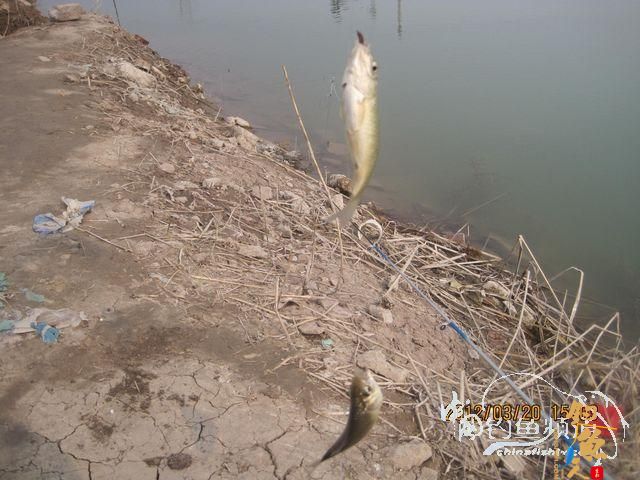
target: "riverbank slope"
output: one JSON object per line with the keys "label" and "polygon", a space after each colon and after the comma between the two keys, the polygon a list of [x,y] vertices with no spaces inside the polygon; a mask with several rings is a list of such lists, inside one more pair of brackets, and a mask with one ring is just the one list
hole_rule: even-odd
{"label": "riverbank slope", "polygon": [[[428,304],[351,228],[341,231],[320,221],[332,210],[322,184],[291,166],[297,156],[260,137],[212,104],[181,68],[159,57],[142,38],[124,31],[102,17],[86,15],[80,21],[25,28],[0,41],[0,64],[13,67],[0,75],[0,94],[4,112],[0,122],[0,194],[4,207],[0,216],[0,254],[8,285],[3,294],[3,315],[24,315],[31,306],[85,313],[81,324],[63,329],[58,343],[46,345],[34,334],[3,336],[0,344],[1,470],[3,478],[340,478],[468,478],[507,471],[537,478],[526,466],[474,454],[470,445],[456,442],[437,416],[442,394],[461,388],[474,399],[492,376],[473,352]],[[577,336],[565,311],[535,279],[540,275],[532,261],[516,276],[503,270],[500,261],[457,241],[387,222],[364,207],[357,221],[376,220],[384,230],[379,246],[491,355],[506,358],[505,368],[560,374],[571,363],[573,376],[590,345],[570,342]],[[354,363],[372,368],[386,395],[382,421],[368,439],[330,462],[313,467],[344,426],[347,390]],[[31,230],[35,214],[63,211],[62,196],[97,202],[75,231],[40,237]],[[633,395],[623,377],[610,377],[595,361],[588,381],[605,381],[633,408]],[[544,366],[540,359],[564,351],[568,359]],[[339,204],[341,195],[331,190],[329,196]]]}

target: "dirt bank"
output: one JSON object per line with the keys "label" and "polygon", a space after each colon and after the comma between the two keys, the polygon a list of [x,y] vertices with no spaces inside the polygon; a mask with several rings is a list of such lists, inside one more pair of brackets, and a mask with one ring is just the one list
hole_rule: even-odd
{"label": "dirt bank", "polygon": [[[0,74],[0,170],[0,262],[9,284],[2,294],[3,315],[26,314],[28,307],[65,308],[86,314],[80,325],[64,328],[58,343],[47,345],[34,334],[0,336],[0,478],[355,478],[478,478],[514,475],[536,478],[536,469],[522,470],[454,441],[438,417],[439,393],[462,386],[470,397],[493,374],[424,301],[352,230],[339,231],[321,221],[331,209],[324,189],[317,181],[292,167],[297,156],[257,136],[211,104],[183,70],[156,55],[141,38],[123,31],[104,18],[86,14],[81,21],[25,28],[0,41],[0,65],[12,65]],[[544,300],[544,289],[522,273],[515,276],[502,270],[499,261],[454,240],[380,221],[385,230],[380,246],[488,351],[514,354],[506,364],[515,370],[541,367],[528,356],[551,355],[562,324],[562,348],[574,332],[566,328],[566,313]],[[313,466],[344,426],[347,403],[345,393],[355,363],[371,367],[385,392],[383,420],[367,440],[330,462]],[[62,196],[97,202],[76,231],[41,237],[31,230],[35,214],[62,211]],[[591,376],[596,383],[606,375],[594,365]],[[364,207],[358,221],[377,217]]]}

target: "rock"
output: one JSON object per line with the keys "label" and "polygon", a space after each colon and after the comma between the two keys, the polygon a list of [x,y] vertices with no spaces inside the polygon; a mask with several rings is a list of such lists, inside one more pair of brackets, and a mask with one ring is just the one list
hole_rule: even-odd
{"label": "rock", "polygon": [[174,190],[179,191],[189,190],[198,188],[198,185],[190,181],[184,180],[182,180],[177,182],[174,186]]}
{"label": "rock", "polygon": [[241,244],[238,248],[238,253],[244,256],[256,258],[269,258],[269,254],[262,247],[258,245],[249,245]]}
{"label": "rock", "polygon": [[[344,207],[344,196],[341,193],[333,195],[331,199],[333,204],[338,210],[342,210]],[[331,205],[329,205],[329,209],[331,210]]]}
{"label": "rock", "polygon": [[367,368],[391,380],[396,383],[403,383],[406,381],[407,371],[389,364],[384,355],[380,350],[370,350],[358,356],[357,363],[361,368]]}
{"label": "rock", "polygon": [[257,144],[260,142],[260,138],[256,135],[249,131],[239,126],[234,126],[233,129],[234,135],[236,140],[240,146],[246,149],[255,149]]}
{"label": "rock", "polygon": [[332,188],[334,188],[343,194],[349,196],[351,195],[351,187],[352,189],[351,180],[347,176],[340,174],[333,174],[328,176],[327,184]]}
{"label": "rock", "polygon": [[273,199],[274,195],[271,187],[265,186],[255,186],[252,190],[252,194],[259,199],[265,201]]}
{"label": "rock", "polygon": [[155,241],[138,241],[133,244],[132,247],[134,253],[141,256],[147,256],[151,254],[157,246]]}
{"label": "rock", "polygon": [[292,231],[290,227],[286,224],[283,223],[278,226],[277,229],[280,233],[282,238],[292,238]]}
{"label": "rock", "polygon": [[117,71],[123,78],[140,86],[146,88],[150,88],[154,86],[156,82],[156,78],[152,75],[136,67],[132,64],[123,60],[122,62],[118,63],[116,67]]}
{"label": "rock", "polygon": [[419,477],[422,480],[438,480],[439,478],[439,471],[431,468],[425,467],[423,469],[422,467]]}
{"label": "rock", "polygon": [[214,188],[215,186],[220,184],[221,182],[219,178],[213,177],[209,177],[211,178],[203,179],[202,184],[203,188],[210,189]]}
{"label": "rock", "polygon": [[175,166],[170,163],[166,162],[159,164],[158,168],[162,171],[168,174],[172,174],[175,173]]}
{"label": "rock", "polygon": [[251,128],[251,123],[246,120],[236,116],[227,116],[229,117],[225,117],[225,120],[228,124],[246,128]]}
{"label": "rock", "polygon": [[378,320],[386,324],[393,324],[393,319],[392,312],[388,309],[382,307],[378,305],[373,304],[368,306],[368,313]]}
{"label": "rock", "polygon": [[325,331],[323,327],[321,327],[317,322],[313,321],[311,322],[303,323],[298,326],[298,330],[305,335],[322,335]]}
{"label": "rock", "polygon": [[65,74],[63,78],[64,82],[69,83],[78,83],[80,82],[80,78],[77,76],[73,74]]}
{"label": "rock", "polygon": [[272,155],[276,154],[279,150],[279,148],[276,144],[266,141],[262,140],[257,146],[257,150],[259,154],[260,153],[268,155]]}
{"label": "rock", "polygon": [[57,5],[50,9],[48,13],[51,19],[58,22],[62,22],[78,20],[85,12],[84,8],[80,4],[76,3],[69,3],[67,4],[63,4]]}
{"label": "rock", "polygon": [[219,150],[223,149],[225,145],[224,141],[221,140],[216,138],[212,138],[207,140],[207,143],[213,147]]}
{"label": "rock", "polygon": [[509,297],[510,293],[508,289],[502,285],[495,281],[491,280],[486,282],[483,286],[484,290],[488,293],[493,294],[503,299],[507,299]]}
{"label": "rock", "polygon": [[139,42],[144,45],[149,45],[149,40],[137,34],[133,34],[134,38]]}
{"label": "rock", "polygon": [[289,162],[294,163],[295,163],[299,162],[302,158],[302,157],[301,153],[295,150],[293,150],[285,153],[284,154],[284,159]]}
{"label": "rock", "polygon": [[400,444],[393,449],[389,457],[390,461],[395,468],[401,470],[408,470],[421,465],[430,458],[432,457],[432,450],[430,446],[420,440],[416,440],[408,443]]}
{"label": "rock", "polygon": [[299,195],[293,192],[286,190],[281,190],[279,193],[280,198],[284,199],[285,200],[293,200],[301,197]]}
{"label": "rock", "polygon": [[36,57],[42,62],[50,62],[51,60],[51,59],[45,56],[40,56]]}

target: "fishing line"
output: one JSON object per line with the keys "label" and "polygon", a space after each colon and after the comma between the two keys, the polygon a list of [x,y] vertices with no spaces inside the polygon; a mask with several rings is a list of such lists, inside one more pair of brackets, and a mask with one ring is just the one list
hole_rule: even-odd
{"label": "fishing line", "polygon": [[[533,399],[526,393],[494,362],[492,358],[479,347],[455,321],[451,319],[443,309],[416,285],[388,255],[384,251],[378,244],[383,235],[383,230],[381,225],[376,221],[371,219],[358,226],[355,222],[351,221],[357,230],[359,239],[365,238],[375,252],[395,271],[408,283],[411,288],[433,308],[445,321],[440,326],[441,331],[448,326],[454,330],[462,340],[468,344],[497,374],[501,376],[510,387],[529,405],[534,405]],[[366,225],[373,225],[378,231],[378,237],[374,242],[360,229]],[[542,417],[546,420],[552,420],[544,408],[541,408]],[[590,467],[594,465],[581,456],[581,461]],[[605,479],[616,480],[611,475],[603,472]],[[561,439],[565,444],[570,445],[562,436]]]}

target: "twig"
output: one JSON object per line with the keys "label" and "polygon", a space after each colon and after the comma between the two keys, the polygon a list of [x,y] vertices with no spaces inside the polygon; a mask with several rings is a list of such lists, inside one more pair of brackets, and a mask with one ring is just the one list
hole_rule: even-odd
{"label": "twig", "polygon": [[117,248],[127,252],[131,252],[132,251],[128,248],[124,247],[104,238],[88,230],[84,229],[80,227],[75,227],[75,229],[86,233],[96,238]]}
{"label": "twig", "polygon": [[[332,197],[316,158],[309,136],[305,127],[296,102],[295,98],[289,79],[286,67],[282,64],[282,68],[289,93],[297,118],[306,141],[309,152],[317,172],[318,176],[327,196],[328,201],[334,213],[337,211],[332,199]],[[343,244],[340,226],[338,220],[338,228],[337,228],[339,244],[341,253],[341,270],[343,267],[344,257]]]}

